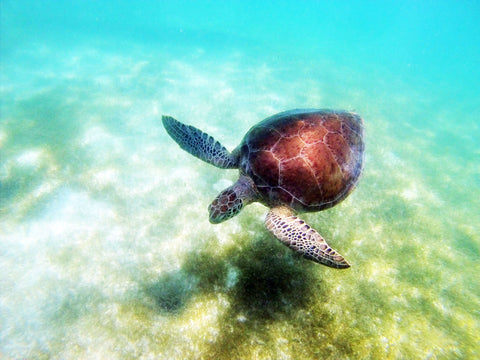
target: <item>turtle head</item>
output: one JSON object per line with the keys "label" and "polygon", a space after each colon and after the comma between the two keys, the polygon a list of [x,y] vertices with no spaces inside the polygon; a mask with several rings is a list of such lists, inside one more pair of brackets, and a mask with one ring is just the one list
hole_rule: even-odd
{"label": "turtle head", "polygon": [[242,199],[237,194],[232,186],[226,189],[219,194],[209,206],[209,219],[211,223],[215,224],[220,223],[231,218],[236,215],[241,211],[244,206]]}
{"label": "turtle head", "polygon": [[211,223],[217,224],[229,219],[236,215],[242,210],[244,206],[253,201],[255,201],[257,193],[252,179],[248,176],[242,175],[235,184],[227,188],[220,193],[208,207],[209,213],[209,219]]}

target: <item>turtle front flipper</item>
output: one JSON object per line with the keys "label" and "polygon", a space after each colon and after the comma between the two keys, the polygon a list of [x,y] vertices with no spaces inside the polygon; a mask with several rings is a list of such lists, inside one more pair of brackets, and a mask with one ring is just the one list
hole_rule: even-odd
{"label": "turtle front flipper", "polygon": [[236,215],[242,210],[244,206],[255,200],[257,196],[257,192],[256,187],[251,178],[242,174],[237,182],[233,185],[227,188],[220,193],[209,206],[209,218],[210,222],[216,224],[229,219]]}
{"label": "turtle front flipper", "polygon": [[237,168],[237,158],[234,156],[223,146],[211,136],[192,126],[184,124],[169,116],[162,116],[162,122],[167,132],[183,150],[208,163],[221,168]]}
{"label": "turtle front flipper", "polygon": [[267,215],[265,222],[267,229],[284,244],[303,256],[308,259],[327,266],[339,269],[351,267],[343,257],[329,246],[321,235],[302,220],[296,216],[290,208],[283,206],[279,206],[271,209]]}

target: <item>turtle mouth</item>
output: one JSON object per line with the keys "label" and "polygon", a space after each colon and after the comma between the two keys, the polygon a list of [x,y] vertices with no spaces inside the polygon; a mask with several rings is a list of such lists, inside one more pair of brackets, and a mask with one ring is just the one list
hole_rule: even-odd
{"label": "turtle mouth", "polygon": [[215,204],[213,204],[217,201],[215,199],[214,202],[208,206],[209,215],[209,219],[210,223],[215,224],[221,223],[224,219],[223,220],[219,210]]}

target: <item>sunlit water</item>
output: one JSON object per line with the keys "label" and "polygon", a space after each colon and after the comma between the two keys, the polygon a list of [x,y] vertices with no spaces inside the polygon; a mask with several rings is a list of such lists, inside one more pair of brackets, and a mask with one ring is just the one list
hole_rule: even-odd
{"label": "sunlit water", "polygon": [[[298,2],[261,5],[250,2],[150,4],[75,2],[67,3],[3,1],[0,7],[0,357],[14,359],[477,359],[480,355],[480,95],[480,32],[477,22],[480,6],[476,1],[389,4],[345,2],[340,6]],[[183,152],[166,134],[159,119],[165,113],[205,130],[233,150],[248,129],[263,118],[285,109],[313,107],[351,109],[362,115],[365,121],[366,165],[359,187],[341,204],[329,210],[302,216],[351,262],[351,269],[338,271],[301,259],[267,233],[262,222],[267,209],[260,204],[248,205],[238,217],[219,225],[209,224],[207,207],[217,193],[237,179],[237,171],[217,169]]]}

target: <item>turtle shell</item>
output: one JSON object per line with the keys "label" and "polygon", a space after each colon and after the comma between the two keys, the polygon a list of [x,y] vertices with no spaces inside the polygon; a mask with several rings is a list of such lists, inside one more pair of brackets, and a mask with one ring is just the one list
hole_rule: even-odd
{"label": "turtle shell", "polygon": [[253,179],[259,194],[259,201],[268,206],[284,204],[298,211],[317,211],[331,207],[343,200],[353,189],[362,172],[364,147],[363,138],[363,125],[361,117],[351,112],[328,110],[294,110],[275,115],[262,121],[250,129],[236,150],[240,160],[240,171]]}

